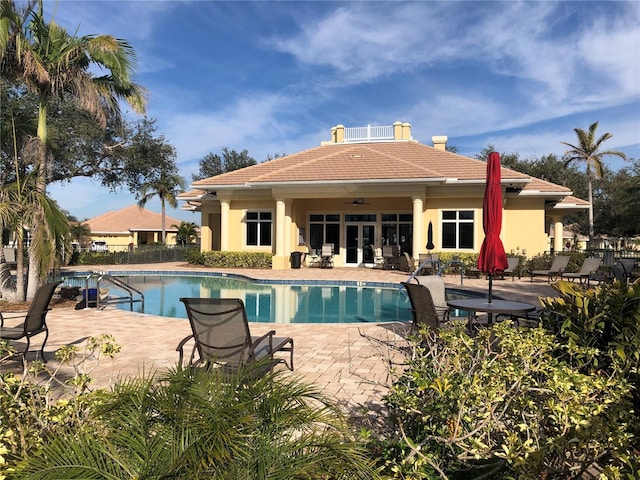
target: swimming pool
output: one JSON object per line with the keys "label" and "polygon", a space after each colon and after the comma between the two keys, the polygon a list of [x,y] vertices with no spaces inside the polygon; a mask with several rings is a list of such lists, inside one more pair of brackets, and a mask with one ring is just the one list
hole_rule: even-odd
{"label": "swimming pool", "polygon": [[[332,284],[279,282],[270,283],[229,276],[213,276],[162,274],[122,274],[114,272],[110,274],[144,293],[144,313],[175,318],[187,318],[185,306],[178,300],[182,297],[240,298],[244,301],[249,321],[269,323],[338,323],[411,321],[410,303],[403,290],[392,286],[364,285],[353,285],[358,282],[341,282]],[[110,294],[121,295],[115,286],[103,282],[100,288],[108,288]],[[118,309],[130,310],[129,302],[117,305]],[[142,312],[141,305],[133,303],[133,311]],[[87,275],[78,274],[73,276],[77,281]],[[67,284],[71,284],[72,277],[66,276]]]}
{"label": "swimming pool", "polygon": [[[110,272],[111,275],[144,293],[144,310],[139,303],[133,303],[133,311],[152,315],[187,319],[185,306],[178,300],[183,297],[240,298],[244,301],[249,321],[267,323],[355,323],[408,322],[412,321],[410,302],[403,288],[390,284],[367,282],[279,281],[255,280],[237,275],[215,274],[217,275],[159,273],[155,272]],[[63,277],[66,285],[85,285],[79,282],[87,277],[87,272]],[[451,297],[473,296],[472,292],[447,289]],[[110,295],[123,295],[115,286],[104,282],[100,288],[108,288]],[[129,302],[115,305],[120,309],[130,311]],[[466,316],[466,312],[455,312],[459,315]]]}

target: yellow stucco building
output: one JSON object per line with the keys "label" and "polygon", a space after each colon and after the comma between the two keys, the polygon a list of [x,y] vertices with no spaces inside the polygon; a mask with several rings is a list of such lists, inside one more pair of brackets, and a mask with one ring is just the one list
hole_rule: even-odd
{"label": "yellow stucco building", "polygon": [[[194,182],[191,191],[179,196],[186,208],[201,211],[201,250],[272,252],[274,269],[290,269],[290,253],[297,250],[318,253],[323,243],[334,244],[334,266],[360,266],[373,264],[373,248],[394,243],[416,260],[421,253],[426,253],[427,229],[430,221],[433,227],[434,252],[478,252],[483,241],[482,210],[486,170],[485,162],[446,151],[447,136],[432,136],[433,147],[413,141],[410,124],[397,122],[390,126],[346,128],[340,125],[331,129],[331,139],[318,147],[242,169]],[[587,202],[574,197],[568,188],[502,167],[503,221],[501,237],[507,253],[514,251],[530,256],[550,250],[562,251],[562,236],[554,244],[550,243],[549,230],[561,231],[563,216],[588,207]]]}

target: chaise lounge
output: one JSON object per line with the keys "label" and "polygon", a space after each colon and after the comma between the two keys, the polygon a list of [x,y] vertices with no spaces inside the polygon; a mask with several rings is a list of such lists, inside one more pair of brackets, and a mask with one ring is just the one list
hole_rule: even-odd
{"label": "chaise lounge", "polygon": [[547,282],[550,283],[561,276],[564,272],[571,257],[567,256],[560,255],[555,257],[550,268],[546,270],[534,270],[529,272],[532,283],[535,276],[542,276],[547,277]]}

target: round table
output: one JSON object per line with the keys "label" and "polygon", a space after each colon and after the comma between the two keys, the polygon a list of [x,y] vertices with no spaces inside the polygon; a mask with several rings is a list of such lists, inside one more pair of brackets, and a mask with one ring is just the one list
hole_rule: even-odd
{"label": "round table", "polygon": [[452,299],[447,302],[448,307],[471,312],[486,312],[488,315],[488,322],[491,326],[493,314],[504,314],[508,315],[523,314],[534,311],[537,308],[531,304],[519,302],[495,299],[490,302],[485,298],[467,298],[463,299]]}

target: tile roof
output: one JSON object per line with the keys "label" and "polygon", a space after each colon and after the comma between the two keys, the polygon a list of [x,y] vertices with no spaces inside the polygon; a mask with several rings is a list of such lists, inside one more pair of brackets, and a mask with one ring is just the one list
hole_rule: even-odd
{"label": "tile roof", "polygon": [[[84,223],[88,225],[92,233],[114,233],[127,234],[131,231],[161,231],[162,227],[162,215],[140,207],[136,205],[131,205],[120,210],[107,212],[88,220]],[[170,226],[175,225],[179,225],[181,221],[165,215],[165,225],[167,231],[177,231]]]}
{"label": "tile roof", "polygon": [[[394,141],[369,143],[339,144],[328,144],[231,172],[194,182],[192,186],[196,191],[188,192],[185,196],[196,194],[198,190],[206,191],[247,186],[257,187],[278,184],[282,185],[336,182],[400,182],[413,183],[417,181],[443,183],[448,182],[485,182],[486,162],[420,144],[415,141]],[[525,191],[552,193],[569,193],[570,189],[503,167],[502,172],[502,183],[509,183],[509,179],[524,186]]]}

